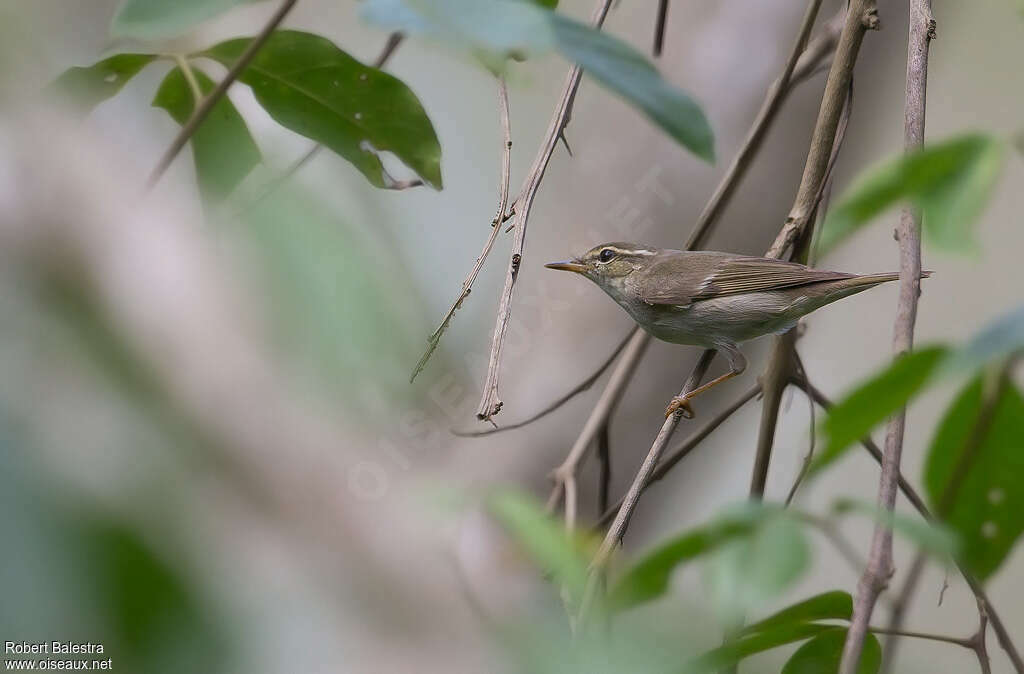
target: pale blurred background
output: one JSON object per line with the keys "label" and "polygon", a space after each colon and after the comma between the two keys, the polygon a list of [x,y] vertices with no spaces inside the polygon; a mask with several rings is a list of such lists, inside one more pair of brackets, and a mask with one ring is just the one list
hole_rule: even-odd
{"label": "pale blurred background", "polygon": [[[186,148],[152,196],[140,201],[142,182],[179,127],[149,102],[168,66],[153,65],[82,123],[32,107],[37,92],[63,70],[133,46],[111,43],[107,30],[117,0],[38,0],[4,7],[0,137],[3,281],[0,296],[0,427],[3,639],[47,640],[96,637],[110,641],[116,671],[494,671],[500,650],[480,613],[506,620],[547,607],[557,616],[557,598],[479,510],[451,507],[499,483],[547,496],[549,472],[566,454],[605,381],[529,428],[478,439],[457,439],[448,429],[472,429],[510,238],[504,236],[430,364],[411,386],[408,374],[486,239],[497,196],[500,143],[494,80],[468,57],[410,38],[386,65],[421,99],[441,142],[445,190],[380,191],[337,156],[321,152],[276,199],[238,220],[203,211]],[[541,266],[609,239],[680,247],[783,64],[805,7],[803,0],[674,1],[660,70],[701,102],[715,131],[718,162],[711,168],[683,150],[626,104],[584,78],[567,135],[575,156],[556,149],[531,217],[503,371],[499,425],[523,419],[588,375],[629,329],[629,318],[594,287]],[[978,129],[1010,134],[1021,129],[1024,21],[1011,1],[934,2],[939,34],[930,53],[927,138]],[[993,202],[979,224],[981,254],[962,258],[925,251],[925,267],[936,271],[922,294],[916,340],[959,342],[1022,300],[1021,162],[1010,157]],[[624,543],[632,555],[746,497],[761,406],[748,404],[641,500]],[[820,74],[796,89],[709,242],[712,249],[761,254],[787,215],[800,175],[825,76]],[[861,169],[901,148],[907,3],[881,3],[882,31],[867,34],[857,67],[852,121],[836,171],[837,192]],[[798,347],[812,381],[834,398],[889,360],[896,287],[891,284],[813,314]],[[661,424],[663,408],[691,368],[696,349],[652,343],[612,422],[613,495],[622,494]],[[530,165],[568,68],[553,55],[512,68],[513,194]],[[325,35],[365,63],[373,60],[387,35],[360,22],[354,2],[301,0],[285,25]],[[910,629],[968,636],[977,626],[973,596],[954,572],[940,607],[943,569],[930,566],[905,624]],[[243,85],[230,90],[266,158],[242,188],[253,195],[313,144],[273,123]],[[783,499],[809,445],[807,401],[790,392],[778,429],[766,497]],[[798,497],[804,509],[824,510],[840,495],[874,501],[878,468],[865,453],[853,452]],[[889,271],[897,267],[893,212],[818,264],[852,272]],[[679,601],[658,605],[679,640],[704,646],[719,639],[714,622],[700,618],[701,575],[691,568],[676,577]],[[915,403],[909,414],[903,472],[917,485],[931,431],[955,389],[940,386]],[[895,671],[976,672],[974,654],[956,646],[903,638]],[[193,49],[257,31],[272,7],[258,3],[231,11],[162,51]],[[1024,558],[1019,547],[989,584],[990,595],[1012,633],[1024,636]],[[858,575],[818,536],[813,571],[780,604],[827,589],[854,589]],[[649,52],[656,2],[619,2],[605,29]],[[738,395],[762,372],[767,339],[746,347],[752,364],[743,377],[698,400],[695,425]],[[597,471],[591,461],[581,479],[582,514],[593,517]],[[777,671],[792,647],[754,658],[742,671]],[[871,524],[852,518],[843,531],[866,552]],[[914,551],[897,537],[897,589]],[[585,20],[592,2],[563,0],[559,10]],[[1012,670],[990,634],[993,672]],[[146,630],[138,626],[178,620],[188,629]],[[107,577],[111,568],[128,569],[136,586]],[[821,22],[840,6],[826,1]]]}

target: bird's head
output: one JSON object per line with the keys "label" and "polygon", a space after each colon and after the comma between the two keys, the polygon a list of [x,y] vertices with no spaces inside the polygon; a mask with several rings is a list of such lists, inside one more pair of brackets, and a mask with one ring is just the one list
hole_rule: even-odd
{"label": "bird's head", "polygon": [[629,275],[650,265],[657,253],[657,249],[639,244],[622,242],[614,242],[596,246],[577,258],[545,264],[547,268],[574,272],[586,276],[602,287],[616,286]]}

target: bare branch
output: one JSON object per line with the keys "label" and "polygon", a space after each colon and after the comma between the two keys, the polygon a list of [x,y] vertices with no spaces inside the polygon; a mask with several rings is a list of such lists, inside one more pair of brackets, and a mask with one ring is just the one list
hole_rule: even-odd
{"label": "bare branch", "polygon": [[[892,528],[879,521],[875,527],[868,565],[858,584],[853,613],[844,648],[840,668],[841,674],[854,674],[857,670],[866,631],[879,594],[886,588],[893,573]],[[921,147],[924,139],[926,88],[929,45],[934,28],[931,10],[931,0],[911,0],[905,104],[905,146],[908,151]],[[897,231],[900,253],[900,289],[893,336],[893,351],[897,356],[912,349],[920,286],[921,258],[920,215],[908,208],[903,211]],[[897,492],[906,416],[904,408],[893,416],[888,427],[879,483],[878,507],[890,512],[894,509]]]}
{"label": "bare branch", "polygon": [[[511,255],[499,304],[483,392],[476,416],[482,420],[489,420],[501,410],[502,402],[498,394],[499,372],[504,341],[510,319],[512,297],[524,251],[527,226],[531,208],[551,157],[571,114],[572,104],[579,86],[583,68],[575,64],[569,70],[561,96],[539,151],[519,193]],[[613,0],[601,0],[591,16],[591,24],[596,28],[601,28]]]}
{"label": "bare branch", "polygon": [[209,95],[204,98],[195,108],[192,115],[180,131],[159,161],[147,181],[147,189],[151,189],[159,180],[181,150],[215,106],[225,95],[228,89],[249,64],[294,6],[298,0],[285,0],[260,32],[250,43],[237,61]]}
{"label": "bare branch", "polygon": [[411,375],[410,382],[421,372],[436,349],[442,336],[447,329],[456,312],[471,292],[472,286],[479,274],[501,230],[509,200],[511,160],[511,150],[512,146],[508,94],[504,76],[498,76],[498,93],[499,109],[502,131],[502,155],[501,176],[499,184],[499,197],[496,213],[491,223],[491,230],[482,250],[465,280],[462,284],[460,293],[443,318],[439,326],[428,340],[428,346]]}

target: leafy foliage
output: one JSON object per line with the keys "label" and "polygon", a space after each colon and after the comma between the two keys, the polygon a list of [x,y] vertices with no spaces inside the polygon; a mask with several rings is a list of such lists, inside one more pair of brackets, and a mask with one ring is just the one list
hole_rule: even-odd
{"label": "leafy foliage", "polygon": [[724,611],[733,612],[737,606],[751,606],[780,590],[801,574],[808,560],[806,543],[798,525],[783,511],[775,507],[748,504],[723,515],[703,526],[669,540],[644,557],[627,571],[612,587],[609,593],[609,605],[614,610],[622,610],[659,598],[667,592],[672,574],[681,566],[704,555],[715,552],[707,567],[715,596]]}
{"label": "leafy foliage", "polygon": [[[847,629],[833,629],[823,631],[812,638],[800,647],[785,664],[781,674],[819,674],[838,671],[847,634]],[[857,671],[858,674],[874,674],[880,670],[882,656],[881,645],[873,633],[867,633],[865,638]]]}
{"label": "leafy foliage", "polygon": [[501,70],[508,56],[558,51],[567,59],[581,66],[603,85],[636,107],[677,141],[705,160],[714,161],[713,133],[700,107],[689,95],[667,83],[645,57],[627,44],[605,33],[531,3],[501,0],[366,0],[362,7],[364,18],[387,29],[429,36],[444,43],[460,45],[478,55],[493,70]]}
{"label": "leafy foliage", "polygon": [[[204,198],[209,201],[218,201],[229,195],[261,160],[261,154],[243,119],[228,97],[224,96],[216,104],[202,124],[190,138],[199,186]],[[190,119],[195,106],[195,98],[180,68],[175,68],[165,77],[153,101],[153,106],[165,109],[175,121],[183,125]],[[214,89],[214,84],[202,71],[192,70],[202,95],[206,95]]]}
{"label": "leafy foliage", "polygon": [[123,53],[106,58],[88,67],[72,67],[60,75],[48,88],[48,93],[62,97],[84,111],[91,111],[98,104],[116,95],[129,80],[155,59],[155,54]]}
{"label": "leafy foliage", "polygon": [[823,431],[828,441],[825,450],[817,456],[811,467],[812,473],[819,471],[839,458],[849,446],[869,434],[872,429],[906,404],[915,395],[922,390],[947,353],[944,347],[930,347],[906,354],[894,360],[892,364],[859,386],[831,409],[823,425]]}
{"label": "leafy foliage", "polygon": [[144,40],[168,37],[183,33],[197,24],[215,16],[237,5],[256,0],[125,0],[116,13],[111,24],[111,34],[120,37],[130,37]]}
{"label": "leafy foliage", "polygon": [[829,250],[876,216],[900,202],[909,202],[922,212],[923,229],[927,238],[938,247],[950,250],[975,249],[976,245],[970,227],[982,212],[994,187],[1003,163],[1004,147],[1000,140],[988,134],[968,134],[928,146],[888,161],[867,171],[857,179],[840,201],[830,212],[822,229],[819,247],[823,252]]}
{"label": "leafy foliage", "polygon": [[838,627],[816,623],[797,622],[787,624],[768,630],[747,635],[707,652],[684,667],[685,672],[706,672],[731,666],[752,655],[784,645],[804,640],[829,631],[842,631]]}
{"label": "leafy foliage", "polygon": [[[978,427],[986,386],[994,383],[978,376],[962,390],[945,414],[936,431],[928,452],[924,474],[924,481],[931,506],[963,540],[962,560],[979,578],[986,579],[998,569],[1024,530],[1024,402],[1019,391],[1009,384],[996,403],[987,432],[982,433]],[[973,457],[966,466],[962,463],[966,452],[973,452]],[[950,499],[946,492],[954,490],[955,498]]]}
{"label": "leafy foliage", "polygon": [[1024,349],[1024,303],[1021,306],[998,318],[984,328],[950,358],[943,366],[943,371],[951,373],[974,373],[987,363],[1005,358],[1014,353]]}
{"label": "leafy foliage", "polygon": [[[275,32],[240,76],[240,80],[251,87],[258,101],[276,121],[295,132],[320,142],[348,160],[375,186],[388,187],[393,181],[384,170],[379,152],[390,151],[437,190],[442,187],[440,164],[441,149],[432,125],[417,98],[403,82],[380,70],[360,63],[326,39],[306,32],[286,30]],[[250,43],[251,38],[240,38],[218,44],[201,54],[231,67]]]}

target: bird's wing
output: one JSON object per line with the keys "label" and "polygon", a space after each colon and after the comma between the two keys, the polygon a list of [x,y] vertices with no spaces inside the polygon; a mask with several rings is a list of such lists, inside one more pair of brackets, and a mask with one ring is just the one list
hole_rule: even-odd
{"label": "bird's wing", "polygon": [[[721,254],[687,258],[685,266],[677,259],[656,262],[637,289],[638,297],[649,304],[684,306],[696,301],[738,294],[780,290],[814,283],[852,278],[851,274],[813,269],[800,264],[767,258],[734,256]],[[662,264],[675,265],[662,273],[656,273]]]}
{"label": "bird's wing", "polygon": [[852,278],[851,274],[810,268],[801,264],[768,258],[754,257],[735,257],[726,261],[715,269],[703,280],[692,299],[699,300],[738,294],[781,290],[815,283]]}

